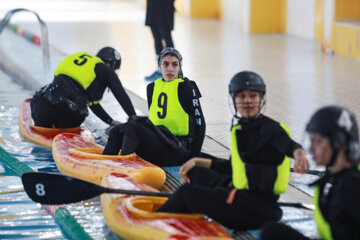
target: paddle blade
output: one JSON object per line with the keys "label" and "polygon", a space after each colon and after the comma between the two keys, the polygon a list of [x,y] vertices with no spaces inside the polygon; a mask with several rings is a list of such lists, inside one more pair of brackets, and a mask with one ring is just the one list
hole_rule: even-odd
{"label": "paddle blade", "polygon": [[44,173],[34,172],[30,172],[22,174],[22,181],[25,191],[30,198],[35,202],[43,204],[62,204],[78,202],[84,200],[97,196],[103,193],[103,188],[95,184],[78,179],[70,177],[64,175]]}

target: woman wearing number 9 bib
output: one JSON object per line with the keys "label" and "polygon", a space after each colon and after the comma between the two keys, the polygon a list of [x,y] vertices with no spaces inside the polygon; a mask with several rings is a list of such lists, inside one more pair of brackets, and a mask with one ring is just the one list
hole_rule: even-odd
{"label": "woman wearing number 9 bib", "polygon": [[196,156],[200,153],[201,148],[205,134],[205,123],[201,108],[199,99],[201,96],[195,82],[183,77],[182,72],[182,57],[176,49],[172,48],[164,48],[160,54],[159,59],[159,67],[163,76],[147,86],[147,96],[149,111],[149,117],[131,117],[127,123],[116,126],[110,131],[108,142],[103,153],[105,155],[117,155],[121,149],[120,155],[127,155],[134,152],[139,156],[148,161],[159,166],[168,166],[181,165],[191,157]]}
{"label": "woman wearing number 9 bib", "polygon": [[85,52],[76,53],[67,57],[60,62],[55,72],[55,77],[52,83],[45,86],[36,92],[31,102],[31,114],[36,126],[44,127],[71,128],[80,126],[88,115],[88,106],[101,120],[110,125],[120,124],[120,122],[113,120],[99,104],[107,87],[111,90],[117,100],[129,117],[136,114],[134,108],[115,71],[120,68],[121,62],[120,54],[113,48],[109,47],[104,47],[94,56]]}

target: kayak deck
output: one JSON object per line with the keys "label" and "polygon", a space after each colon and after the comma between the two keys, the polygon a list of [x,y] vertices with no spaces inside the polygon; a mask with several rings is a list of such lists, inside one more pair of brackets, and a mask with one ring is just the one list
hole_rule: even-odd
{"label": "kayak deck", "polygon": [[[101,203],[104,215],[108,226],[114,233],[123,238],[128,239],[189,239],[231,239],[227,232],[219,225],[213,222],[210,222],[205,219],[203,214],[188,214],[166,213],[155,212],[157,209],[163,205],[168,198],[158,197],[133,196],[118,194],[103,194],[101,197]],[[149,191],[155,191],[144,184],[140,184],[128,177],[119,177],[111,175],[103,180],[102,185],[105,187]]]}
{"label": "kayak deck", "polygon": [[101,155],[103,147],[93,142],[89,142],[79,135],[67,133],[57,135],[54,139],[52,151],[55,162],[59,170],[64,174],[75,177],[95,183],[100,184],[103,178],[114,172],[127,174],[140,183],[145,183],[156,188],[161,188],[165,181],[166,175],[163,169],[143,160],[135,154],[124,156],[115,155],[111,156]]}

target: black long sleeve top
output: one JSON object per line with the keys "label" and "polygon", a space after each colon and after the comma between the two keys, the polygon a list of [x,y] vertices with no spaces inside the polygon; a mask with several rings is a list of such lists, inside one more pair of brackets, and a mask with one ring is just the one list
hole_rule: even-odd
{"label": "black long sleeve top", "polygon": [[[114,71],[109,67],[102,63],[97,63],[95,69],[96,77],[89,87],[85,90],[87,97],[90,103],[102,99],[104,93],[107,87],[110,89],[117,100],[128,116],[136,115],[135,110],[130,99],[122,85],[120,80]],[[110,123],[113,119],[109,115],[103,108],[99,103],[95,104],[91,104],[90,108],[103,122]]]}
{"label": "black long sleeve top", "polygon": [[[277,166],[282,163],[285,156],[293,157],[294,150],[301,147],[301,145],[292,140],[285,131],[279,124],[279,123],[264,115],[260,115],[258,118],[249,120],[243,119],[238,120],[240,125],[241,123],[242,129],[236,132],[237,141],[239,153],[240,153],[244,162],[252,163],[267,164]],[[213,159],[210,167],[220,173],[228,174],[232,174],[232,170],[231,161],[224,159]]]}
{"label": "black long sleeve top", "polygon": [[352,168],[344,170],[329,177],[324,177],[318,181],[321,190],[319,198],[319,206],[323,216],[330,226],[332,237],[336,240],[349,239],[360,240],[360,204],[359,206],[360,198],[360,173],[356,166]]}
{"label": "black long sleeve top", "polygon": [[[199,99],[200,98],[200,94],[197,88],[193,86],[190,82],[186,80],[186,81],[179,83],[178,90],[179,101],[181,105],[190,118],[190,125],[189,127],[190,131],[189,135],[191,135],[193,139],[192,143],[191,152],[191,157],[196,156],[200,153],[203,142],[205,135],[205,130],[206,126]],[[150,83],[147,87],[147,94],[148,108],[150,108],[154,87],[154,83]]]}

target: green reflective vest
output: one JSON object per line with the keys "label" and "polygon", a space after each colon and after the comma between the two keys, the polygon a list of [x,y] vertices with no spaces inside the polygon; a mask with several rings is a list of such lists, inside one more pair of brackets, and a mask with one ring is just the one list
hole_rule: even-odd
{"label": "green reflective vest", "polygon": [[55,72],[55,76],[63,74],[73,79],[77,82],[86,90],[91,84],[94,80],[96,76],[95,71],[95,64],[104,62],[100,58],[93,56],[85,52],[80,52],[69,56],[62,60],[58,66]]}
{"label": "green reflective vest", "polygon": [[318,231],[322,239],[327,240],[332,240],[331,229],[329,224],[324,218],[319,207],[320,193],[320,187],[316,185],[314,195],[313,201],[314,200],[315,209],[314,213],[314,217],[317,224]]}
{"label": "green reflective vest", "polygon": [[149,109],[149,118],[154,125],[163,125],[172,133],[177,136],[185,136],[189,134],[189,116],[182,107],[179,101],[178,90],[178,84],[185,81],[180,78],[174,80],[170,82],[166,82],[161,78],[154,81],[154,88],[152,97],[152,101],[151,105]]}
{"label": "green reflective vest", "polygon": [[[246,175],[246,163],[242,160],[240,155],[238,151],[238,146],[237,144],[236,131],[243,129],[241,125],[234,125],[231,131],[231,154],[232,174],[233,184],[235,188],[241,190],[245,189],[249,189],[248,179]],[[277,176],[276,180],[274,184],[273,191],[276,195],[286,192],[287,188],[290,171],[290,158],[286,156],[285,157],[281,164],[277,168]],[[281,127],[286,131],[289,136],[291,135],[290,130],[285,124],[280,123]]]}

